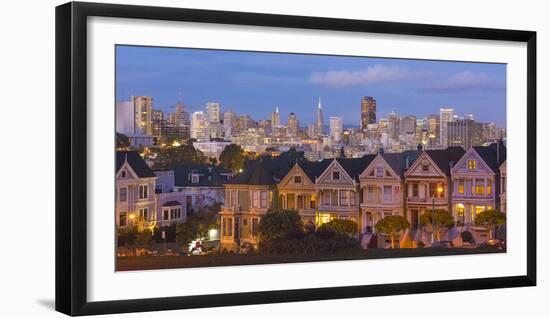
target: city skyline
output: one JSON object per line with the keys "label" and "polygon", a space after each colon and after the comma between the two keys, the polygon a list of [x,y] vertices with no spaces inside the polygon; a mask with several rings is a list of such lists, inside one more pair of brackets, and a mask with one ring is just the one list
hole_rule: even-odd
{"label": "city skyline", "polygon": [[238,114],[250,114],[255,120],[271,118],[271,113],[278,107],[282,122],[286,122],[289,113],[295,112],[302,128],[316,122],[318,99],[322,99],[325,126],[329,117],[342,117],[344,126],[360,126],[360,120],[357,115],[363,96],[374,96],[377,103],[377,119],[386,118],[393,110],[400,116],[438,114],[440,108],[452,107],[458,115],[474,113],[476,121],[493,122],[504,128],[506,120],[505,64],[497,64],[333,56],[225,51],[213,50],[117,46],[116,100],[127,100],[133,95],[153,96],[153,107],[169,113],[181,97],[189,112],[205,110],[207,101],[220,102],[222,111],[230,110]]}

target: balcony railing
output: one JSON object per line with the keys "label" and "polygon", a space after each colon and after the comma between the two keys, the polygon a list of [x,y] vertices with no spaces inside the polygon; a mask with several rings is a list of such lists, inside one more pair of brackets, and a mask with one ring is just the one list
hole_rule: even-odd
{"label": "balcony railing", "polygon": [[434,202],[437,204],[447,203],[447,198],[435,198],[435,201],[433,201],[433,198],[427,197],[408,197],[407,200],[410,203],[430,203]]}
{"label": "balcony railing", "polygon": [[318,210],[323,211],[336,211],[334,212],[341,211],[354,211],[358,209],[359,208],[358,205],[352,206],[340,206],[324,205],[320,205],[318,209]]}

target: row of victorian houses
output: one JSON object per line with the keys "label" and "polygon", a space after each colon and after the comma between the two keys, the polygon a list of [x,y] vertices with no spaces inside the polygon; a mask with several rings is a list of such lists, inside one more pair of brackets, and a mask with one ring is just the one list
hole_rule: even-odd
{"label": "row of victorian houses", "polygon": [[294,156],[271,158],[265,157],[248,163],[245,172],[237,175],[225,184],[225,202],[220,212],[221,220],[221,248],[229,250],[238,250],[240,246],[257,244],[258,225],[262,215],[273,209],[297,210],[304,222],[318,226],[333,219],[348,219],[357,222],[362,243],[368,242],[375,233],[375,224],[384,217],[391,215],[405,216],[412,226],[404,235],[402,242],[408,239],[413,247],[418,240],[428,241],[427,233],[421,230],[419,219],[422,214],[435,208],[450,211],[457,225],[447,233],[449,240],[457,237],[462,231],[469,230],[478,243],[487,238],[487,233],[474,226],[476,215],[485,210],[494,209],[506,212],[506,149],[501,142],[483,147],[473,147],[466,151],[460,147],[452,147],[442,150],[418,150],[399,153],[383,153],[368,155],[361,158],[337,158],[313,162]]}
{"label": "row of victorian houses", "polygon": [[473,147],[467,150],[454,146],[443,150],[417,150],[398,153],[383,153],[366,155],[360,158],[337,158],[314,162],[306,160],[301,153],[292,150],[277,157],[265,157],[247,161],[243,172],[233,176],[230,171],[207,165],[186,165],[165,171],[152,171],[136,151],[118,151],[116,161],[116,225],[122,228],[138,220],[145,221],[150,227],[185,222],[187,214],[218,203],[223,203],[220,213],[220,248],[237,251],[243,244],[257,245],[258,225],[263,215],[271,210],[279,209],[296,210],[305,222],[318,226],[335,218],[356,221],[362,242],[367,242],[375,233],[375,224],[384,217],[391,215],[405,216],[411,225],[402,241],[427,241],[426,233],[420,229],[419,219],[422,214],[435,208],[449,210],[457,224],[447,237],[451,240],[465,230],[470,230],[478,242],[483,241],[488,234],[473,226],[476,215],[491,208],[506,212],[506,149],[502,142],[488,146]]}

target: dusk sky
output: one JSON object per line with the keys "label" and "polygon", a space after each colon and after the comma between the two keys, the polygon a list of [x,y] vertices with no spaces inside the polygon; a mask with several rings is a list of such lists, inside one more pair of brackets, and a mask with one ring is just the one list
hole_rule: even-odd
{"label": "dusk sky", "polygon": [[438,114],[440,107],[453,107],[458,115],[473,113],[477,121],[494,122],[504,128],[506,120],[506,64],[473,63],[335,56],[188,49],[116,46],[116,100],[128,100],[133,95],[146,95],[154,97],[154,108],[166,111],[174,111],[170,106],[177,104],[180,93],[184,104],[191,107],[188,111],[204,110],[206,101],[215,101],[221,103],[222,111],[231,110],[238,114],[248,114],[256,120],[269,117],[278,105],[283,124],[287,121],[288,113],[295,111],[302,127],[315,121],[318,97],[322,99],[325,125],[330,115],[344,117],[344,125],[359,125],[360,101],[363,96],[373,96],[377,101],[377,118],[387,118],[388,113],[393,110],[401,116],[410,115],[422,116],[432,113]]}

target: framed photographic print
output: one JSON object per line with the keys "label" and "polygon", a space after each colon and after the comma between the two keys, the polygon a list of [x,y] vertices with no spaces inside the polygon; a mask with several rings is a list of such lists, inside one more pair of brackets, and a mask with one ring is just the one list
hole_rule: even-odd
{"label": "framed photographic print", "polygon": [[56,309],[70,315],[83,315],[404,294],[526,286],[536,285],[536,32],[524,31],[188,9],[71,2],[56,8]]}

